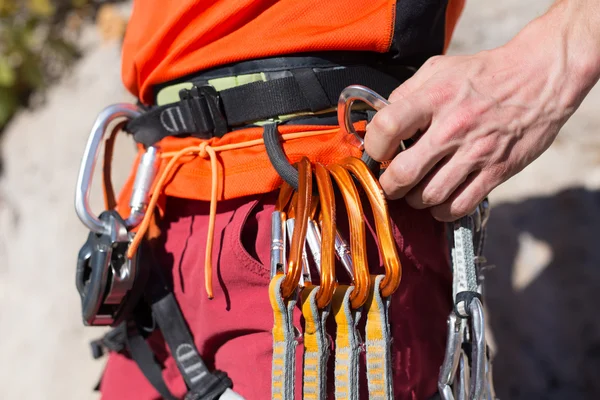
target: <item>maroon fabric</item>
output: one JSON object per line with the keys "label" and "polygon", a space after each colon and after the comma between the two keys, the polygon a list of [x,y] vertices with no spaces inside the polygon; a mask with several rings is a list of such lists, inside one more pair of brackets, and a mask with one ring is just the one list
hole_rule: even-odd
{"label": "maroon fabric", "polygon": [[[197,346],[209,368],[217,368],[226,372],[234,381],[234,390],[249,400],[270,398],[272,341],[271,332],[273,321],[267,290],[269,281],[270,220],[276,193],[219,202],[215,234],[213,283],[215,298],[210,301],[205,294],[203,263],[209,207],[206,202],[169,198],[163,223],[164,246],[159,256],[167,276],[172,277],[174,293],[194,337]],[[451,308],[451,278],[443,224],[434,221],[427,212],[410,209],[403,201],[389,203],[394,225],[394,231],[403,267],[402,284],[392,298],[390,313],[395,399],[428,399],[437,389],[436,381],[444,352],[447,315]],[[101,385],[102,398],[106,400],[121,399],[156,399],[160,397],[146,380],[132,360],[121,354],[110,354]],[[181,397],[185,392],[184,383],[159,334],[154,334],[149,341],[165,368],[163,375],[172,392]],[[370,231],[368,247],[373,272],[383,271],[370,223]],[[301,398],[301,370],[303,349],[301,342],[297,349],[297,398]],[[338,226],[343,233],[347,227],[342,202],[337,212]],[[333,363],[330,363],[328,384],[333,392]],[[301,327],[301,316],[298,308],[295,317],[296,326]],[[362,368],[361,388],[366,389],[365,373]],[[339,280],[346,279],[340,270]],[[366,210],[368,202],[362,199]]]}

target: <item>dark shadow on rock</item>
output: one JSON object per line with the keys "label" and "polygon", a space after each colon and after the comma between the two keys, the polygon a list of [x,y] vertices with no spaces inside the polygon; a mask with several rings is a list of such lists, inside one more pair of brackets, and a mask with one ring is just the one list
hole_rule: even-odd
{"label": "dark shadow on rock", "polygon": [[[600,399],[600,272],[600,192],[578,188],[564,191],[554,196],[528,199],[522,202],[501,204],[492,209],[486,253],[490,264],[497,265],[486,276],[486,296],[491,324],[497,345],[497,354],[494,364],[494,371],[497,395],[501,399]],[[553,254],[549,265],[524,288],[515,291],[512,284],[513,266],[519,247],[519,236],[525,233],[550,246]]]}

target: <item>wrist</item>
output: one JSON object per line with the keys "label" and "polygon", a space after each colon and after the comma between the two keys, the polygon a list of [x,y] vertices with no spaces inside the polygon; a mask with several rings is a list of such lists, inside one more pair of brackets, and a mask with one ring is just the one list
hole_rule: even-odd
{"label": "wrist", "polygon": [[555,62],[562,63],[569,80],[573,83],[573,89],[584,95],[590,90],[600,77],[600,3],[596,0],[558,0],[545,15],[532,22],[532,29],[537,30],[539,36],[543,36],[542,41],[546,46],[547,56],[555,58]]}

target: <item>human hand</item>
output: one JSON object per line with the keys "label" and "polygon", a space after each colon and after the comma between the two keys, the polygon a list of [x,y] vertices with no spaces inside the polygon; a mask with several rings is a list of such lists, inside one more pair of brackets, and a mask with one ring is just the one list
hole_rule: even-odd
{"label": "human hand", "polygon": [[[417,209],[429,208],[436,219],[443,221],[452,221],[470,213],[491,190],[524,168],[549,147],[561,128],[597,79],[597,72],[584,63],[575,59],[566,38],[561,41],[549,36],[548,29],[534,25],[504,47],[470,56],[437,56],[427,61],[414,76],[394,91],[389,98],[391,104],[378,112],[367,127],[364,144],[368,154],[377,161],[393,160],[379,181],[388,198],[395,199],[404,197],[409,205]],[[396,155],[400,141],[414,136],[418,130],[422,133],[413,146]]]}

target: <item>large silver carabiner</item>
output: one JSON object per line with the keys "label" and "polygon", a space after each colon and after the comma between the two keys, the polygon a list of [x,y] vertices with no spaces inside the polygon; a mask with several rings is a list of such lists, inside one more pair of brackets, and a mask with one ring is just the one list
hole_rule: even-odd
{"label": "large silver carabiner", "polygon": [[[107,130],[115,121],[123,119],[127,120],[135,118],[142,114],[136,105],[123,103],[109,106],[99,114],[91,130],[81,162],[77,182],[75,198],[75,208],[80,221],[92,232],[99,234],[107,234],[111,231],[111,227],[101,220],[92,212],[89,202],[89,197],[94,170],[98,157],[102,140]],[[155,175],[157,167],[157,148],[149,147],[141,159],[137,171],[130,203],[131,214],[125,221],[126,226],[129,230],[139,224],[144,215],[147,204],[147,195]],[[118,124],[114,129],[119,128]]]}

